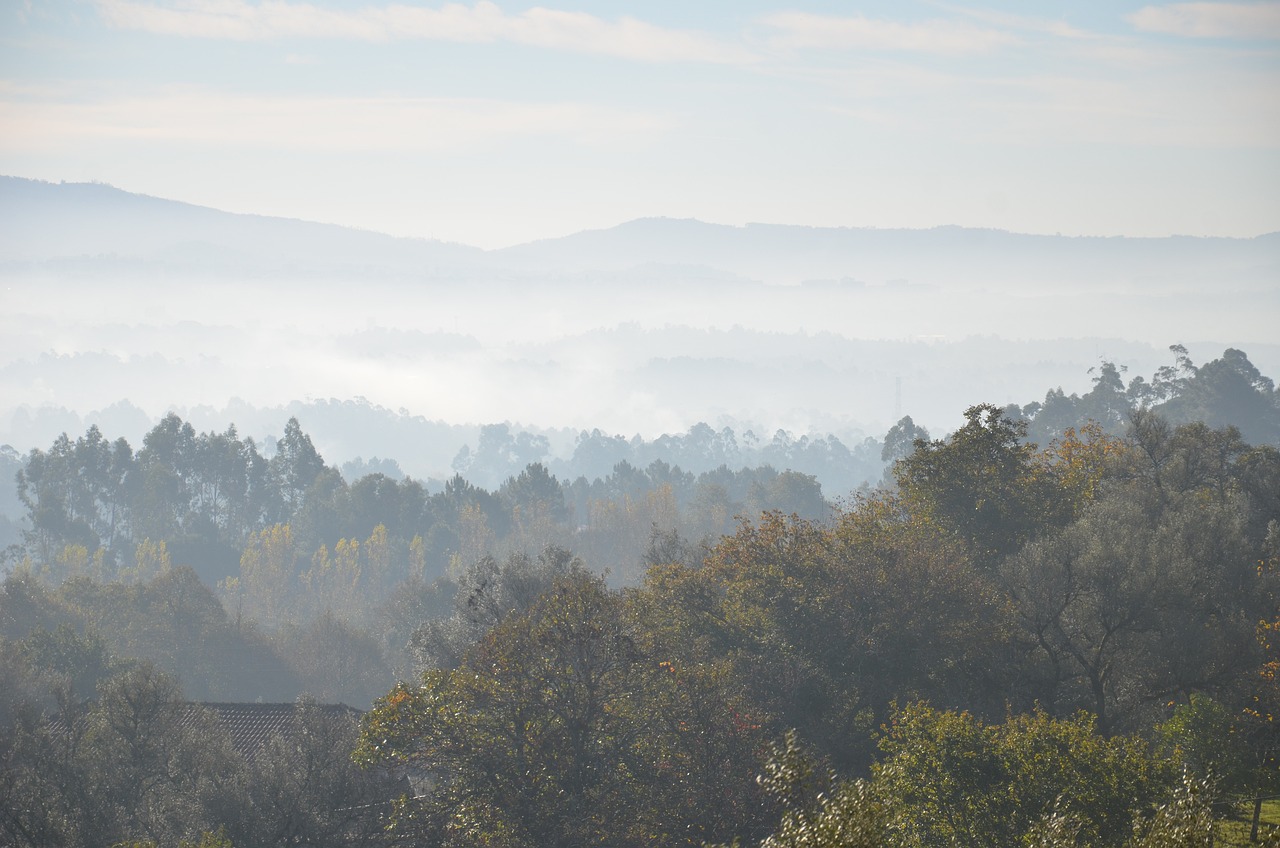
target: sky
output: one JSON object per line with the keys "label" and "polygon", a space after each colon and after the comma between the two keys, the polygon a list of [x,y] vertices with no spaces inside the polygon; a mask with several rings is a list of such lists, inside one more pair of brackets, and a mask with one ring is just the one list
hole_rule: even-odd
{"label": "sky", "polygon": [[651,216],[831,226],[922,228],[950,224],[1063,235],[1253,235],[1280,230],[1280,2],[874,2],[655,0],[641,4],[548,0],[549,4],[370,0],[5,0],[0,5],[0,173],[56,181],[91,181],[232,211],[292,217],[493,248]]}

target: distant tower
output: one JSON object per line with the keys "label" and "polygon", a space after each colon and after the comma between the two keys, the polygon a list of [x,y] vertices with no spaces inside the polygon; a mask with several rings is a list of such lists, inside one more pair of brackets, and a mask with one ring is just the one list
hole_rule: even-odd
{"label": "distant tower", "polygon": [[902,419],[902,378],[899,376],[895,378],[895,401],[894,424]]}

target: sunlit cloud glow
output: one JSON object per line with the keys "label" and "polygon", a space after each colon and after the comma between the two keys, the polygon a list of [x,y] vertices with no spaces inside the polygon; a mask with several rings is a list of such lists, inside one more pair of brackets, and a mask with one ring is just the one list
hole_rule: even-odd
{"label": "sunlit cloud glow", "polygon": [[1218,3],[1199,2],[1174,4],[1167,6],[1147,6],[1127,17],[1138,30],[1195,38],[1211,38],[1280,40],[1280,2],[1242,3]]}
{"label": "sunlit cloud glow", "polygon": [[896,51],[949,55],[984,53],[1017,41],[1017,37],[1003,30],[975,26],[965,22],[938,20],[909,23],[871,19],[863,16],[839,17],[800,12],[784,12],[763,17],[761,22],[775,31],[772,42],[777,47],[795,49],[818,49]]}
{"label": "sunlit cloud glow", "polygon": [[468,5],[453,3],[434,8],[395,4],[343,12],[285,0],[192,0],[167,4],[129,0],[95,0],[101,17],[112,27],[173,36],[237,40],[261,40],[287,38],[358,40],[376,42],[413,39],[465,43],[512,43],[535,47],[614,56],[637,61],[730,63],[751,61],[752,57],[744,48],[719,42],[696,32],[665,29],[627,16],[611,22],[589,14],[537,7],[513,16],[487,0]]}
{"label": "sunlit cloud glow", "polygon": [[1096,33],[1072,25],[1061,19],[1029,16],[976,8],[956,8],[956,12],[970,19],[977,20],[1001,29],[1045,34],[1061,38],[1078,39],[1090,39],[1098,37]]}

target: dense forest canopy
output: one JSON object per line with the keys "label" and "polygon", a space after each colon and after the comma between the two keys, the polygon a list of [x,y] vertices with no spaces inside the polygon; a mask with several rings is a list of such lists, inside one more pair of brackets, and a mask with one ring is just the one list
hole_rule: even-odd
{"label": "dense forest canopy", "polygon": [[[663,460],[597,431],[580,439],[582,475],[560,477],[519,433],[493,428],[465,459],[507,472],[501,485],[486,489],[460,473],[436,489],[377,471],[349,481],[325,461],[296,419],[268,452],[233,428],[205,433],[170,415],[135,446],[92,429],[21,457],[14,472],[25,524],[0,595],[0,837],[12,845],[196,844],[695,845],[736,841],[766,845],[1207,845],[1221,826],[1210,799],[1261,799],[1280,788],[1280,688],[1280,405],[1275,387],[1239,350],[1198,366],[1177,346],[1172,364],[1144,380],[1103,362],[1089,392],[1011,407],[971,406],[957,431],[936,439],[905,417],[873,445],[880,483],[831,498],[812,476],[786,464],[731,468],[732,435],[695,427]],[[189,701],[289,701],[301,694],[369,709],[360,727],[302,700],[290,736],[246,760],[213,717],[184,712]],[[718,464],[695,475],[671,459],[693,455]]]}

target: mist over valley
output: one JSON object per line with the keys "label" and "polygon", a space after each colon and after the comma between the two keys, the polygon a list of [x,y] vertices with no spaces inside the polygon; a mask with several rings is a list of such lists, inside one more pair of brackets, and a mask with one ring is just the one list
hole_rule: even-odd
{"label": "mist over valley", "polygon": [[766,0],[625,3],[494,0],[28,0],[0,4],[0,845],[4,848],[918,848],[1033,845],[1037,848],[1236,848],[1280,840],[1280,0],[1122,0],[1102,3]]}
{"label": "mist over valley", "polygon": [[[277,437],[287,417],[297,414],[331,462],[391,455],[414,477],[444,479],[457,452],[483,425],[504,422],[548,436],[553,456],[568,456],[578,433],[595,429],[629,438],[683,433],[698,422],[756,434],[835,435],[851,444],[885,432],[904,413],[939,433],[956,427],[960,411],[977,401],[1026,404],[1055,387],[1082,393],[1104,359],[1144,375],[1169,362],[1168,344],[1184,343],[1196,358],[1210,359],[1229,347],[1244,349],[1265,374],[1280,371],[1273,319],[1280,310],[1280,238],[1072,238],[950,228],[917,231],[708,224],[691,220],[649,219],[496,251],[298,221],[231,214],[93,184],[53,184],[5,177],[0,195],[0,267],[4,291],[0,439],[23,451],[97,422],[105,432],[138,440],[165,411],[176,410],[202,430],[235,425],[257,438]],[[369,406],[364,423],[340,426],[313,408],[334,402]],[[411,431],[421,421],[416,437],[385,442],[387,430]]]}

